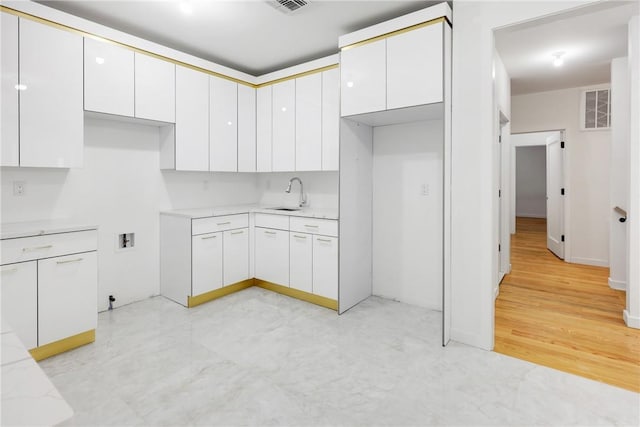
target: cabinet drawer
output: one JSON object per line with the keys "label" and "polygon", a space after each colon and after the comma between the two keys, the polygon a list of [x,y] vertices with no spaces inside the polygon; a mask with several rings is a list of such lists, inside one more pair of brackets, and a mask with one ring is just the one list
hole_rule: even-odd
{"label": "cabinet drawer", "polygon": [[82,231],[11,239],[1,240],[1,264],[14,263],[46,258],[63,255],[97,250],[97,230]]}
{"label": "cabinet drawer", "polygon": [[272,228],[284,230],[289,230],[289,217],[285,215],[275,215],[259,213],[255,213],[255,226],[258,227]]}
{"label": "cabinet drawer", "polygon": [[192,221],[192,235],[196,235],[215,232],[248,227],[248,214],[239,214],[235,215],[230,215],[204,218],[194,219]]}
{"label": "cabinet drawer", "polygon": [[290,220],[290,230],[298,232],[308,233],[338,237],[338,221],[336,220],[319,219],[315,218],[291,217]]}

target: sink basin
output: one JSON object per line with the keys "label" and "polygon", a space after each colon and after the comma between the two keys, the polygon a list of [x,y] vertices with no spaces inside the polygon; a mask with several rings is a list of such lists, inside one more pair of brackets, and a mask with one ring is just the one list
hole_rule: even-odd
{"label": "sink basin", "polygon": [[271,208],[266,208],[271,210],[288,211],[298,211],[302,209],[298,207],[273,207]]}

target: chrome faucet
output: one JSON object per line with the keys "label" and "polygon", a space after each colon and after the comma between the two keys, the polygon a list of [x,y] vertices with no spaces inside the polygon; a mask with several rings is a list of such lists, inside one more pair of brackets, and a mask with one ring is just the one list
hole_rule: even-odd
{"label": "chrome faucet", "polygon": [[296,180],[300,183],[300,190],[299,207],[301,207],[306,206],[307,202],[307,200],[303,190],[303,184],[300,178],[296,177],[294,177],[289,180],[288,186],[286,190],[285,189],[286,193],[290,193],[291,192],[292,182]]}

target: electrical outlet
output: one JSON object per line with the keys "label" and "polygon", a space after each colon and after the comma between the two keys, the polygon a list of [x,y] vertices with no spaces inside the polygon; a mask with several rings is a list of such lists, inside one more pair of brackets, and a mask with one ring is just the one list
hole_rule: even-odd
{"label": "electrical outlet", "polygon": [[135,238],[135,233],[122,233],[116,235],[116,251],[121,251],[130,250],[134,248],[136,243]]}
{"label": "electrical outlet", "polygon": [[430,190],[429,184],[425,183],[421,185],[421,195],[424,196],[429,196]]}
{"label": "electrical outlet", "polygon": [[24,181],[13,181],[13,195],[16,196],[23,196],[25,193],[26,186],[26,182]]}

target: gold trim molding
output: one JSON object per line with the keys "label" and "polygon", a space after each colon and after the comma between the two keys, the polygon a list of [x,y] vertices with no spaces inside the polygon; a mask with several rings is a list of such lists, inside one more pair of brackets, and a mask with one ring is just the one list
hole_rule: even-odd
{"label": "gold trim molding", "polygon": [[342,51],[357,47],[371,43],[394,36],[412,31],[418,29],[437,24],[445,22],[451,26],[451,24],[446,17],[441,17],[407,27],[387,33],[367,39],[342,47],[341,50]]}
{"label": "gold trim molding", "polygon": [[191,308],[219,298],[242,290],[250,287],[254,286],[254,279],[252,278],[230,285],[202,294],[195,296],[187,296],[187,307]]}
{"label": "gold trim molding", "polygon": [[95,341],[95,329],[93,329],[88,331],[69,337],[29,350],[30,354],[37,362],[53,356],[79,347],[91,343]]}
{"label": "gold trim molding", "polygon": [[292,288],[257,279],[255,279],[255,286],[294,298],[337,311],[338,307],[338,301]]}
{"label": "gold trim molding", "polygon": [[210,75],[240,84],[256,89],[262,87],[308,75],[317,73],[338,67],[339,63],[303,72],[271,81],[259,84],[255,84],[200,67],[142,49],[88,32],[50,20],[16,10],[0,4],[0,11],[62,30],[70,32],[99,41],[118,46],[134,52],[142,54]]}

